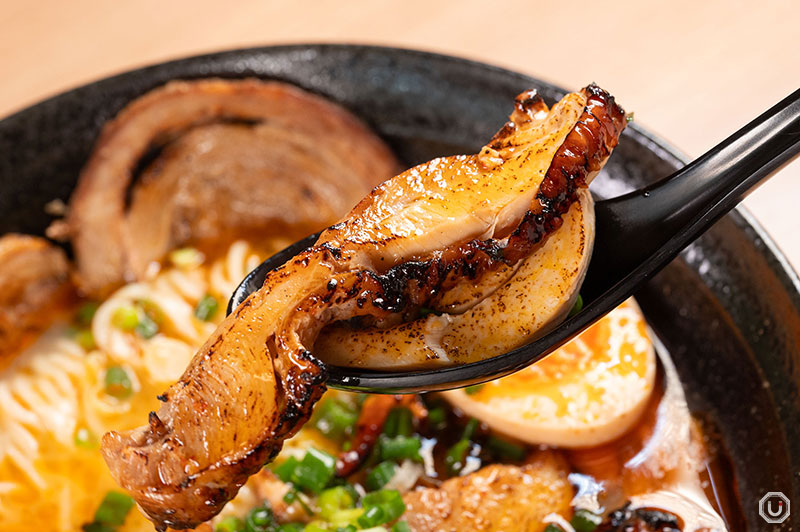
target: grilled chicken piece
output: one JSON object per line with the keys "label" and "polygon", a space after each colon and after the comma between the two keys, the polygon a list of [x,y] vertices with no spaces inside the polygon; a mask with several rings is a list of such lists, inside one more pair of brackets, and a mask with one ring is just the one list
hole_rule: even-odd
{"label": "grilled chicken piece", "polygon": [[447,365],[475,362],[493,354],[505,353],[545,334],[564,319],[574,305],[590,261],[594,238],[594,204],[589,189],[579,189],[578,199],[563,217],[563,226],[525,259],[510,279],[475,306],[462,313],[432,314],[413,321],[386,328],[359,328],[347,322],[335,323],[325,329],[314,346],[314,355],[331,365],[364,367],[374,369],[412,369],[435,364]]}
{"label": "grilled chicken piece", "polygon": [[625,114],[609,94],[594,85],[567,96],[547,113],[543,100],[531,92],[521,95],[510,121],[478,155],[441,158],[415,167],[376,188],[341,222],[324,231],[315,246],[268,274],[263,286],[227,317],[197,354],[179,382],[162,395],[163,407],[151,414],[148,425],[127,433],[106,433],[101,449],[114,477],[159,527],[188,528],[215,515],[247,479],[280,450],[283,441],[298,430],[325,389],[325,366],[309,351],[325,324],[354,317],[377,324],[390,324],[418,315],[420,306],[448,309],[480,302],[462,300],[467,287],[502,273],[507,276],[550,233],[557,229],[588,175],[598,170],[614,147],[625,124]]}
{"label": "grilled chicken piece", "polygon": [[568,479],[569,470],[565,460],[554,451],[540,451],[524,466],[497,464],[487,466],[472,474],[447,480],[438,488],[427,488],[407,493],[404,498],[407,508],[403,518],[414,532],[459,532],[467,530],[486,532],[496,531],[541,532],[546,528],[545,517],[555,512],[568,520],[572,511],[570,505],[574,494]]}
{"label": "grilled chicken piece", "polygon": [[21,350],[34,335],[48,326],[59,311],[64,309],[74,296],[73,286],[70,280],[70,268],[64,252],[41,238],[12,234],[0,237],[0,370],[4,369],[13,359],[14,354]]}
{"label": "grilled chicken piece", "polygon": [[[66,236],[72,235],[82,290],[100,297],[121,282],[143,278],[152,264],[180,245],[211,245],[240,236],[263,237],[265,229],[289,238],[299,238],[335,222],[379,183],[395,174],[400,167],[388,147],[354,116],[337,105],[289,85],[275,82],[213,79],[189,82],[174,81],[135,100],[105,126],[94,152],[83,171],[71,201]],[[138,181],[135,176],[140,166],[144,168]]]}

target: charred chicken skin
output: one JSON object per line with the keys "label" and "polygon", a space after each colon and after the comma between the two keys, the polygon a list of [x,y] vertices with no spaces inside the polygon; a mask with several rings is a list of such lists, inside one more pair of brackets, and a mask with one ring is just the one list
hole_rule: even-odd
{"label": "charred chicken skin", "polygon": [[214,516],[250,476],[276,455],[285,440],[298,430],[325,389],[326,366],[311,353],[316,339],[325,324],[354,318],[373,326],[388,326],[418,317],[420,306],[451,312],[462,312],[480,302],[501,280],[511,277],[517,264],[561,224],[561,217],[576,200],[578,190],[603,166],[625,125],[625,113],[608,93],[594,85],[566,96],[550,110],[533,91],[519,96],[510,120],[478,155],[439,158],[411,169],[377,187],[340,222],[326,230],[313,247],[267,275],[264,285],[226,318],[194,358],[181,379],[159,398],[164,402],[158,412],[151,412],[148,425],[126,433],[109,433],[103,438],[102,451],[114,478],[125,488],[160,529],[192,527]]}

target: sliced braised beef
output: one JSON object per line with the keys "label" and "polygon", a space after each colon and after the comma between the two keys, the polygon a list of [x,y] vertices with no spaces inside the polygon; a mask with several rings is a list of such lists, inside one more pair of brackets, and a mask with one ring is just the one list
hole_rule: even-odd
{"label": "sliced braised beef", "polygon": [[101,296],[122,282],[142,278],[154,262],[161,260],[170,250],[183,245],[209,245],[240,236],[285,236],[290,239],[318,230],[336,221],[372,188],[395,173],[399,165],[387,147],[365,125],[341,107],[292,86],[276,82],[213,79],[189,82],[174,81],[133,101],[104,128],[92,156],[83,171],[71,201],[67,224],[74,246],[81,288],[88,294]]}
{"label": "sliced braised beef", "polygon": [[73,288],[70,278],[70,269],[64,252],[44,239],[28,236],[10,234],[0,237],[0,370],[4,368],[35,334],[46,328],[73,297]]}

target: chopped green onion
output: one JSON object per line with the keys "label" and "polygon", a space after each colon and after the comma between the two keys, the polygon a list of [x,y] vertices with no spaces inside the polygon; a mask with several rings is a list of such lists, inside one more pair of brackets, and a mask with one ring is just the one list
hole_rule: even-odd
{"label": "chopped green onion", "polygon": [[329,520],[330,524],[338,528],[354,526],[357,521],[364,513],[364,508],[352,508],[350,509],[344,509],[336,511]]}
{"label": "chopped green onion", "polygon": [[244,528],[244,524],[242,520],[237,517],[233,516],[226,516],[217,524],[215,528],[215,532],[243,532]]}
{"label": "chopped green onion", "polygon": [[466,394],[469,395],[474,395],[481,391],[481,389],[486,385],[482,384],[478,384],[478,385],[469,386],[464,389]]}
{"label": "chopped green onion", "polygon": [[135,331],[140,337],[147,339],[151,338],[159,331],[159,327],[163,320],[163,313],[156,304],[146,300],[140,300],[134,305],[124,305],[117,308],[112,315],[112,324],[116,327],[124,331],[129,332]]}
{"label": "chopped green onion", "polygon": [[353,484],[345,483],[340,486],[343,488],[349,493],[353,500],[353,501],[358,502],[360,498],[360,494]]}
{"label": "chopped green onion", "polygon": [[471,418],[468,422],[465,428],[464,432],[462,436],[462,440],[471,440],[473,437],[479,425],[478,419]]}
{"label": "chopped green onion", "polygon": [[292,473],[292,483],[301,488],[314,493],[318,493],[322,491],[334,477],[336,462],[336,458],[325,452],[311,447]]}
{"label": "chopped green onion", "polygon": [[420,454],[421,442],[420,438],[399,435],[392,438],[383,435],[380,439],[380,451],[381,459],[386,460],[399,460],[408,459],[421,462],[422,458]]}
{"label": "chopped green onion", "polygon": [[97,509],[94,516],[94,523],[111,527],[116,527],[122,525],[134,504],[133,498],[123,493],[115,491],[109,491],[105,496],[99,507]]}
{"label": "chopped green onion", "polygon": [[477,419],[471,418],[466,425],[461,439],[448,450],[445,456],[445,465],[448,471],[452,475],[456,475],[462,469],[465,464],[466,458],[472,446],[471,440],[477,430],[479,423]]}
{"label": "chopped green onion", "polygon": [[392,409],[387,416],[381,433],[387,436],[392,437],[397,435],[397,428],[399,412],[399,409]]}
{"label": "chopped green onion", "polygon": [[203,321],[210,321],[218,311],[219,305],[218,301],[212,295],[206,295],[196,304],[194,311],[194,316]]}
{"label": "chopped green onion", "polygon": [[363,515],[358,519],[358,525],[363,528],[373,527],[394,521],[400,517],[405,511],[406,507],[401,495],[397,490],[381,490],[365,495],[362,500],[362,504],[365,511]]}
{"label": "chopped green onion", "polygon": [[156,335],[159,331],[159,327],[157,323],[147,315],[140,316],[139,323],[135,326],[135,331],[140,338],[149,339]]}
{"label": "chopped green onion", "polygon": [[315,413],[315,418],[314,423],[316,428],[325,435],[332,438],[339,438],[352,433],[353,429],[358,419],[358,412],[351,406],[343,401],[336,399],[328,399],[320,405]]}
{"label": "chopped green onion", "polygon": [[526,456],[526,451],[524,447],[490,435],[486,444],[487,448],[498,458],[503,459],[509,459],[515,461],[521,461]]}
{"label": "chopped green onion", "polygon": [[265,505],[253,509],[248,513],[245,519],[245,532],[273,532],[274,528],[276,525],[272,510],[269,506]]}
{"label": "chopped green onion", "polygon": [[339,527],[337,527],[336,532],[355,532],[358,530],[355,525],[349,524],[347,526]]}
{"label": "chopped green onion", "polygon": [[149,300],[145,299],[136,300],[136,304],[143,313],[157,324],[161,324],[164,320],[164,316],[163,312],[159,306],[155,303]]}
{"label": "chopped green onion", "polygon": [[86,326],[90,325],[93,318],[99,305],[98,303],[93,301],[89,301],[80,306],[76,314],[76,321],[79,325]]}
{"label": "chopped green onion", "polygon": [[77,343],[86,351],[90,351],[96,348],[96,343],[92,331],[89,329],[80,329],[75,332],[74,338]]}
{"label": "chopped green onion", "polygon": [[304,524],[298,523],[288,523],[281,525],[277,528],[277,532],[303,532],[305,527]]}
{"label": "chopped green onion", "polygon": [[380,463],[367,474],[365,481],[365,487],[371,491],[375,491],[380,489],[388,483],[394,476],[396,474],[397,466],[393,461],[386,461]]}
{"label": "chopped green onion", "polygon": [[124,331],[130,332],[135,329],[139,322],[139,313],[136,307],[129,305],[124,305],[115,309],[112,315],[111,321],[114,326]]}
{"label": "chopped green onion", "polygon": [[81,448],[88,449],[95,449],[97,446],[97,440],[93,433],[87,428],[82,427],[77,429],[74,438],[74,442],[76,446]]}
{"label": "chopped green onion", "polygon": [[123,367],[114,365],[109,367],[106,371],[104,380],[105,384],[105,393],[118,399],[125,399],[131,396],[133,392],[133,387],[132,382],[128,373]]}
{"label": "chopped green onion", "polygon": [[583,300],[581,294],[578,294],[578,295],[574,304],[568,315],[568,317],[572,317],[576,315],[582,310],[583,306]]}
{"label": "chopped green onion", "polygon": [[577,509],[570,522],[570,523],[576,532],[593,532],[602,522],[602,516],[599,515],[585,509]]}
{"label": "chopped green onion", "polygon": [[329,521],[334,513],[340,510],[349,509],[354,507],[356,502],[348,490],[342,486],[332,487],[321,492],[317,500],[320,511],[319,512],[320,516]]}
{"label": "chopped green onion", "polygon": [[312,516],[314,513],[305,499],[303,494],[298,491],[294,488],[292,488],[284,495],[283,500],[286,504],[292,504],[296,502],[300,505],[307,515]]}
{"label": "chopped green onion", "polygon": [[548,524],[544,531],[545,532],[564,532],[561,527],[551,523],[552,524]]}
{"label": "chopped green onion", "polygon": [[164,316],[162,311],[158,305],[151,301],[147,300],[137,300],[137,305],[140,310],[139,322],[135,328],[136,333],[141,337],[145,339],[152,338],[159,330],[160,326],[164,320]]}
{"label": "chopped green onion", "polygon": [[626,114],[626,123],[629,123],[634,121],[634,112],[631,112]]}
{"label": "chopped green onion", "polygon": [[446,413],[443,407],[439,407],[428,410],[428,422],[431,427],[436,430],[439,430],[443,428],[446,421]]}
{"label": "chopped green onion", "polygon": [[406,408],[402,407],[398,407],[391,410],[384,424],[383,432],[386,436],[393,437],[398,435],[409,436],[412,434],[413,430],[412,413]]}
{"label": "chopped green onion", "polygon": [[296,467],[301,462],[295,457],[290,455],[290,457],[278,465],[272,467],[273,473],[285,483],[291,482],[292,476]]}
{"label": "chopped green onion", "polygon": [[411,532],[411,528],[410,527],[406,521],[399,521],[392,527],[391,532]]}
{"label": "chopped green onion", "polygon": [[463,468],[467,454],[469,451],[471,443],[468,439],[462,439],[451,447],[447,452],[444,462],[447,469],[451,475],[455,475]]}
{"label": "chopped green onion", "polygon": [[189,247],[181,248],[170,252],[169,257],[170,262],[175,266],[179,268],[186,269],[198,266],[203,263],[204,257],[202,253],[195,248]]}
{"label": "chopped green onion", "polygon": [[325,526],[324,522],[318,521],[314,521],[307,524],[303,530],[305,532],[329,532],[329,529]]}
{"label": "chopped green onion", "polygon": [[409,437],[413,432],[413,417],[411,411],[407,408],[400,408],[399,411],[397,423],[397,436],[404,436]]}
{"label": "chopped green onion", "polygon": [[357,522],[362,528],[366,528],[379,525],[389,521],[385,516],[385,513],[381,505],[377,505],[366,509],[363,515],[359,517]]}
{"label": "chopped green onion", "polygon": [[93,522],[86,524],[82,525],[81,530],[84,532],[116,532],[116,527],[111,526],[93,521]]}

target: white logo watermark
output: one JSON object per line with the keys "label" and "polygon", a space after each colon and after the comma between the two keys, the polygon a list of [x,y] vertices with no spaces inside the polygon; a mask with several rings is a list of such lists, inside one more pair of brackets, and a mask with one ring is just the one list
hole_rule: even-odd
{"label": "white logo watermark", "polygon": [[769,524],[779,524],[784,522],[790,515],[790,501],[782,492],[769,492],[760,499],[759,504],[759,515]]}

